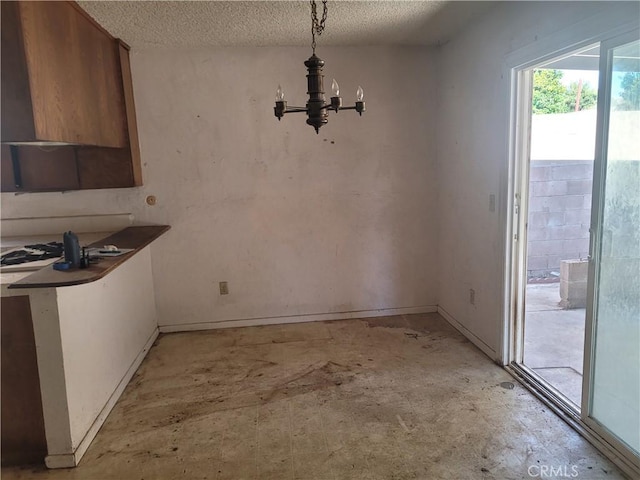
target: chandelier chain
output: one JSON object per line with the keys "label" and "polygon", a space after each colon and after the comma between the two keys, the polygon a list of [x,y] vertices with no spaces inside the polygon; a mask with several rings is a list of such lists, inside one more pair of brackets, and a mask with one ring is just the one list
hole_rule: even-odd
{"label": "chandelier chain", "polygon": [[317,8],[315,0],[310,0],[311,9],[312,17],[312,25],[311,29],[312,35],[312,50],[315,55],[316,41],[316,35],[319,37],[323,32],[325,27],[325,23],[327,18],[327,0],[323,0],[323,11],[322,16],[320,20],[318,20]]}

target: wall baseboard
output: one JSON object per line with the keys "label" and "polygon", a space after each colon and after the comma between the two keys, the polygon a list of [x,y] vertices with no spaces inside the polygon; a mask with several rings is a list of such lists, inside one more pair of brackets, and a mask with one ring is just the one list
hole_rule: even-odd
{"label": "wall baseboard", "polygon": [[159,332],[156,327],[151,335],[122,378],[80,443],[74,452],[70,454],[47,455],[45,458],[45,464],[49,469],[62,468],[69,468],[77,466],[90,445],[131,379],[146,356],[158,336]]}
{"label": "wall baseboard", "polygon": [[494,361],[498,359],[497,352],[460,323],[447,311],[443,307],[434,305],[426,305],[422,306],[394,308],[389,309],[367,310],[318,314],[267,317],[263,317],[212,322],[205,322],[165,325],[159,325],[159,333],[171,333],[203,330],[284,324],[365,318],[407,314],[432,313],[437,312],[444,318],[457,330]]}
{"label": "wall baseboard", "polygon": [[477,347],[494,361],[498,361],[498,353],[459,322],[448,312],[442,307],[438,305],[437,312],[444,318],[463,335],[468,339]]}
{"label": "wall baseboard", "polygon": [[282,324],[351,319],[376,317],[394,315],[425,313],[433,313],[438,311],[438,307],[434,305],[425,305],[424,306],[393,308],[389,309],[367,310],[330,313],[287,316],[267,317],[220,321],[216,322],[204,322],[184,324],[163,325],[159,326],[160,333],[168,333],[214,329]]}

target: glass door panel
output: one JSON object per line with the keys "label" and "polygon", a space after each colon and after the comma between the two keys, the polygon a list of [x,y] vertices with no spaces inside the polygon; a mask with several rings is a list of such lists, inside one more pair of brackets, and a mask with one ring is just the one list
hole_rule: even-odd
{"label": "glass door panel", "polygon": [[[580,412],[583,377],[583,366],[587,296],[587,282],[592,192],[597,122],[597,93],[599,78],[599,44],[584,47],[554,59],[523,73],[531,75],[532,86],[528,163],[526,247],[526,287],[524,293],[524,341],[522,362],[540,382],[554,389],[571,409]],[[557,102],[557,91],[562,92],[563,102]]]}
{"label": "glass door panel", "polygon": [[637,456],[640,449],[640,45],[639,40],[609,50],[606,63],[608,71],[602,140],[603,164],[600,191],[599,209],[593,271],[595,275],[591,360],[591,383],[585,387],[590,393],[588,415],[596,424],[625,445]]}

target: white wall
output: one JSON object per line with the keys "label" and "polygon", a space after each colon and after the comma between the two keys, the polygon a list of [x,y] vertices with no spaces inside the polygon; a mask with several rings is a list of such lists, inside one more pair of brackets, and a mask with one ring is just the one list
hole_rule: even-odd
{"label": "white wall", "polygon": [[[132,212],[138,221],[171,224],[172,230],[153,245],[153,269],[160,326],[172,326],[257,318],[282,317],[437,305],[437,230],[434,125],[436,71],[433,50],[418,48],[318,48],[318,54],[325,60],[326,90],[334,77],[339,81],[345,104],[352,104],[358,84],[364,88],[368,111],[360,118],[353,110],[330,115],[329,123],[317,136],[302,114],[289,114],[279,123],[272,113],[276,87],[281,82],[290,105],[305,105],[306,71],[303,62],[310,54],[310,48],[237,48],[133,51],[132,65],[145,186],[137,189],[2,196],[2,217]],[[229,281],[229,296],[218,295],[219,281]],[[156,195],[157,206],[145,205],[145,196]]]}
{"label": "white wall", "polygon": [[[476,337],[496,359],[502,355],[501,347],[504,252],[508,175],[509,102],[510,84],[508,62],[517,56],[531,60],[572,44],[579,39],[590,37],[639,17],[638,2],[615,3],[611,2],[505,2],[497,6],[440,51],[438,73],[437,176],[439,184],[439,203],[440,281],[438,298],[439,306]],[[489,197],[492,193],[498,196],[496,212],[489,212]],[[469,304],[469,289],[475,289],[475,305]],[[586,25],[589,18],[597,18],[596,22]]]}

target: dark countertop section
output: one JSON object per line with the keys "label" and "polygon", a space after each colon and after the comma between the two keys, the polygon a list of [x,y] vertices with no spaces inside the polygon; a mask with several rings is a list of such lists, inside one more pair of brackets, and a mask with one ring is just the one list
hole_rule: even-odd
{"label": "dark countertop section", "polygon": [[131,252],[115,257],[102,258],[99,262],[84,269],[76,269],[65,271],[54,271],[52,264],[10,285],[8,289],[29,288],[52,288],[90,283],[102,278],[170,229],[168,225],[153,225],[151,226],[130,226],[110,236],[92,244],[87,247],[100,247],[111,244],[123,249],[135,249]]}

